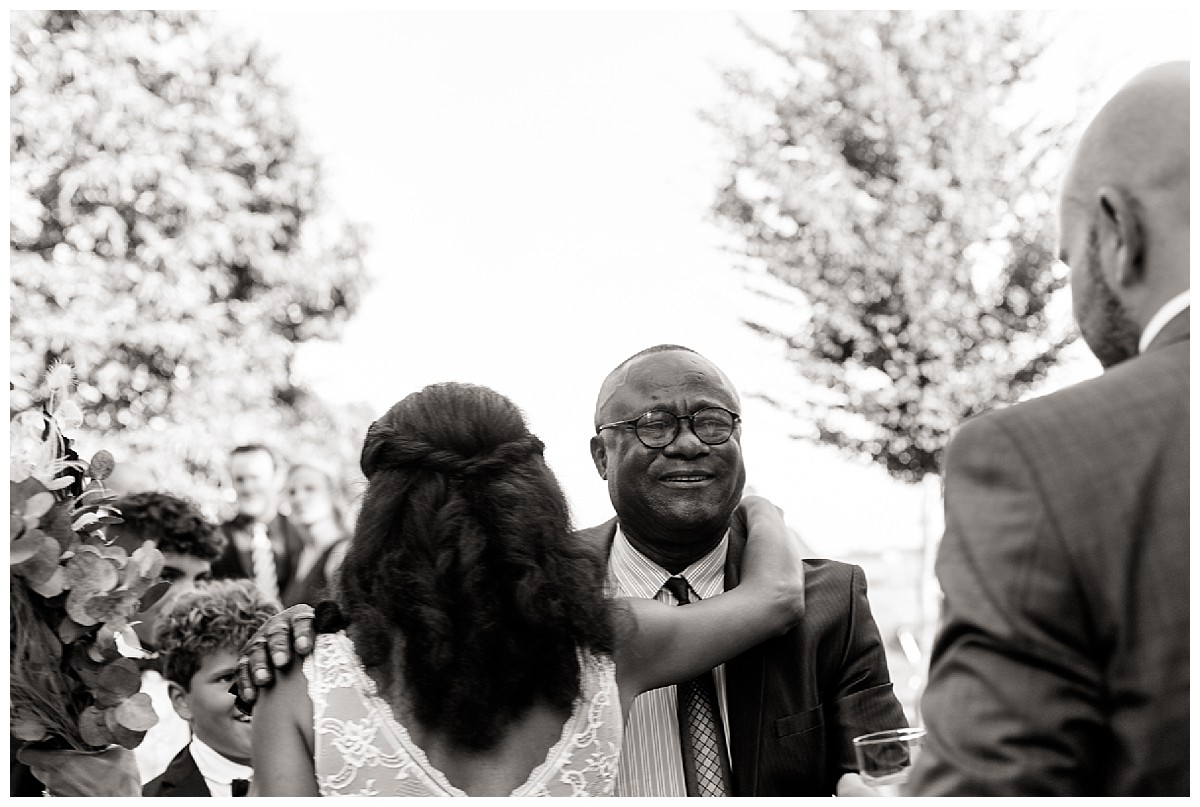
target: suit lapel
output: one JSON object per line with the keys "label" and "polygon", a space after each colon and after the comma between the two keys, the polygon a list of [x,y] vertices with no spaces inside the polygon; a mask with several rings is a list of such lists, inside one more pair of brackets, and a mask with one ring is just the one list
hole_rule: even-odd
{"label": "suit lapel", "polygon": [[186,746],[172,762],[164,774],[159,795],[168,796],[211,796],[206,781]]}

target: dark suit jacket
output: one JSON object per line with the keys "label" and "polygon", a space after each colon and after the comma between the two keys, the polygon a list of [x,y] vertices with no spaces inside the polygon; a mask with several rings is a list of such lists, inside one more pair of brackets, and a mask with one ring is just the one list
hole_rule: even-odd
{"label": "dark suit jacket", "polygon": [[164,772],[144,786],[142,797],[182,797],[193,796],[207,797],[211,795],[206,782],[186,745],[168,766]]}
{"label": "dark suit jacket", "polygon": [[931,676],[922,704],[928,735],[909,786],[918,794],[1186,795],[1189,788],[1189,385],[1190,332],[1187,311],[1168,324],[1144,354],[1116,365],[1099,377],[1052,394],[967,421],[947,447],[945,483],[946,528],[936,567],[945,596],[942,624],[931,661]]}
{"label": "dark suit jacket", "polygon": [[[295,564],[303,548],[303,539],[284,515],[277,515],[268,525],[268,533],[275,548],[276,566],[279,590],[282,594],[293,581]],[[246,534],[246,530],[235,520],[224,523],[221,528],[227,537],[226,546],[222,554],[212,565],[212,574],[215,579],[230,579],[253,578],[253,566],[251,552],[239,550],[237,540],[238,534]]]}
{"label": "dark suit jacket", "polygon": [[[867,732],[907,726],[904,712],[891,687],[884,647],[869,608],[866,579],[861,568],[831,560],[805,560],[805,616],[798,626],[725,663],[734,796],[831,795],[841,774],[857,770],[851,739]],[[732,529],[725,573],[726,589],[736,586],[745,533]],[[578,533],[606,555],[615,537],[616,520]]]}

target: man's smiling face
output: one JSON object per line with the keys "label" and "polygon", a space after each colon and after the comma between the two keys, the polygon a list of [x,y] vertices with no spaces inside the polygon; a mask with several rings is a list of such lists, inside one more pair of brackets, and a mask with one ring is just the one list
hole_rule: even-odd
{"label": "man's smiling face", "polygon": [[[740,423],[727,441],[718,445],[707,445],[696,437],[689,421],[682,421],[676,438],[664,448],[648,448],[640,442],[631,426],[606,429],[593,440],[593,457],[600,475],[607,480],[610,496],[623,530],[643,543],[710,543],[715,535],[723,534],[742,496],[745,474],[740,443]],[[713,405],[738,413],[741,405],[731,384],[716,367],[699,355],[679,349],[651,353],[634,360],[607,383],[596,417],[602,423],[633,419],[648,411],[663,410],[681,417]]]}

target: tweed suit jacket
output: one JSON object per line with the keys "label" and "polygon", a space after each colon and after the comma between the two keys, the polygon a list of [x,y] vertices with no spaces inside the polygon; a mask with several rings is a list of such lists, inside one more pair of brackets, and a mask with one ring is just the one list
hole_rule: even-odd
{"label": "tweed suit jacket", "polygon": [[175,757],[164,772],[143,787],[143,797],[207,797],[211,796],[207,783],[191,755],[189,748],[185,746]]}
{"label": "tweed suit jacket", "polygon": [[[725,669],[734,796],[832,795],[842,774],[857,770],[851,739],[865,733],[908,725],[902,707],[892,691],[884,648],[868,604],[866,578],[860,567],[829,560],[804,560],[805,615],[799,625],[726,662]],[[737,585],[745,532],[734,519],[725,569],[725,589]],[[606,558],[615,536],[615,520],[577,533]]]}
{"label": "tweed suit jacket", "polygon": [[980,416],[965,423],[947,447],[945,482],[946,529],[935,567],[945,595],[942,623],[932,656],[930,680],[922,703],[928,737],[909,786],[914,794],[1185,795],[1189,787],[1189,386],[1190,330],[1187,311],[1171,321],[1143,354],[1112,367],[1101,376],[1044,397]]}

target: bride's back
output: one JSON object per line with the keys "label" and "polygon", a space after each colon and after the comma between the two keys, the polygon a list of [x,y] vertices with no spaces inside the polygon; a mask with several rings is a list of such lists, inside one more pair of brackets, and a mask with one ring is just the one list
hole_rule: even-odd
{"label": "bride's back", "polygon": [[[554,749],[588,691],[588,664],[611,656],[614,642],[610,606],[603,589],[603,562],[571,534],[566,500],[542,457],[542,443],[529,432],[519,411],[509,400],[486,388],[460,384],[431,385],[397,404],[368,429],[360,463],[368,482],[354,538],[340,570],[336,598],[353,637],[354,658],[373,672],[386,671],[383,691],[405,711],[400,720],[432,769],[446,772],[450,783],[467,792],[503,790]],[[605,689],[597,677],[592,690]]]}
{"label": "bride's back", "polygon": [[621,744],[622,723],[612,658],[581,655],[581,694],[567,711],[538,702],[503,728],[499,741],[484,751],[462,745],[437,726],[424,726],[411,717],[403,687],[383,687],[361,667],[351,639],[343,632],[319,635],[314,653],[304,664],[314,708],[314,762],[321,795],[435,796],[440,795],[500,796],[538,796],[611,795]]}

